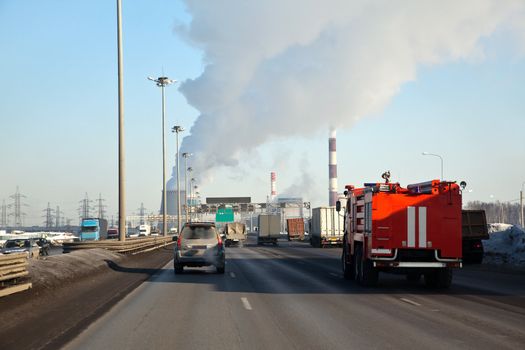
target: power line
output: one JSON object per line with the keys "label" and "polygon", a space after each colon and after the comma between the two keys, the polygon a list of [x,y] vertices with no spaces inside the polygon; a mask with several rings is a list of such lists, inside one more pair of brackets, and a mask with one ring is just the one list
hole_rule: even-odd
{"label": "power line", "polygon": [[4,199],[2,203],[0,219],[0,227],[6,227],[8,226],[7,213],[7,206]]}
{"label": "power line", "polygon": [[102,203],[106,200],[102,198],[100,193],[99,192],[99,197],[97,200],[96,210],[98,213],[98,218],[105,218],[106,209],[105,211],[106,206]]}
{"label": "power line", "polygon": [[48,201],[47,208],[43,210],[45,213],[45,215],[43,217],[45,218],[44,225],[46,228],[50,228],[53,227],[54,219],[53,210],[51,207],[49,202]]}
{"label": "power line", "polygon": [[11,205],[10,203],[7,207],[12,209],[14,211],[8,216],[13,216],[14,218],[14,225],[15,227],[19,227],[23,226],[23,218],[26,214],[22,212],[21,208],[22,206],[26,206],[28,205],[22,202],[22,198],[27,198],[26,196],[20,193],[19,188],[17,185],[15,194],[11,195],[10,197],[13,201]]}
{"label": "power line", "polygon": [[91,205],[92,201],[89,198],[87,193],[85,193],[85,198],[78,202],[80,203],[79,210],[79,217],[81,222],[82,220],[83,219],[90,218],[91,216],[91,210],[93,209]]}

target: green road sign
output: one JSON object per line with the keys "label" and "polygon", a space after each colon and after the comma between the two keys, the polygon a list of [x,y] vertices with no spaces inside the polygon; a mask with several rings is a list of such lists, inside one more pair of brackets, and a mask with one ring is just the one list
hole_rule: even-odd
{"label": "green road sign", "polygon": [[233,222],[234,220],[234,215],[233,208],[221,208],[217,210],[216,217],[216,222]]}

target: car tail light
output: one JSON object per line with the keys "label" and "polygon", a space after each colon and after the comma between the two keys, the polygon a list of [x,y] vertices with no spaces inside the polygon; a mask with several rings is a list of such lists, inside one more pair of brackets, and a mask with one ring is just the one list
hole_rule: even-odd
{"label": "car tail light", "polygon": [[179,249],[181,248],[182,236],[179,236],[177,240],[177,248]]}
{"label": "car tail light", "polygon": [[221,248],[223,247],[223,243],[221,238],[222,237],[218,236],[218,247]]}

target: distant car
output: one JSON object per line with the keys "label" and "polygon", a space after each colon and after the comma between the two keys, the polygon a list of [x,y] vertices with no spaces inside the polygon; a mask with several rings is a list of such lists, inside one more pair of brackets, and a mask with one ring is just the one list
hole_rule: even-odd
{"label": "distant car", "polygon": [[184,266],[196,267],[209,266],[215,266],[217,273],[222,274],[225,272],[225,251],[223,242],[216,228],[214,223],[187,223],[179,236],[175,247],[174,258],[174,272],[178,274],[183,272]]}
{"label": "distant car", "polygon": [[4,254],[22,253],[27,252],[27,253],[31,252],[31,257],[39,256],[40,248],[36,243],[36,242],[29,239],[12,239],[5,242],[3,247],[1,251]]}
{"label": "distant car", "polygon": [[118,228],[109,228],[107,232],[107,239],[118,239],[119,237],[119,235]]}

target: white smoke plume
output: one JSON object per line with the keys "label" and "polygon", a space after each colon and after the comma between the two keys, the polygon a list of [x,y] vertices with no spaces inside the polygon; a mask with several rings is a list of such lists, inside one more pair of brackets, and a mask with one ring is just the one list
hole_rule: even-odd
{"label": "white smoke plume", "polygon": [[214,1],[184,0],[193,21],[186,27],[178,27],[177,31],[191,43],[203,50],[206,66],[202,76],[182,83],[181,90],[190,104],[201,113],[191,129],[191,134],[183,139],[182,149],[201,155],[195,159],[201,172],[220,165],[235,166],[243,153],[269,141],[296,135],[307,136],[330,127],[349,128],[362,117],[381,111],[396,94],[404,83],[415,79],[419,67],[466,59],[483,59],[482,39],[499,30],[507,31],[521,41],[525,36],[516,30],[525,23],[525,1],[519,0],[416,0],[412,1],[288,0],[236,0]]}

